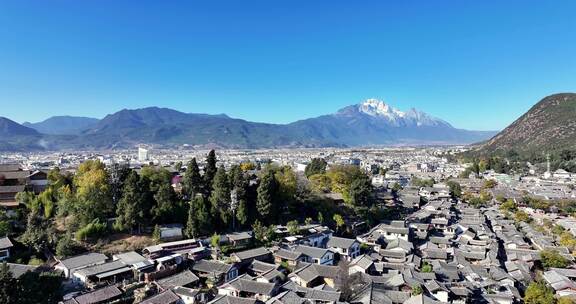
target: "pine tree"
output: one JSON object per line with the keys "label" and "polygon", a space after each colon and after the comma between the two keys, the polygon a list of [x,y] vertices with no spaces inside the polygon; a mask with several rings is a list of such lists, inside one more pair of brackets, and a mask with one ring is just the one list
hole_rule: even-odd
{"label": "pine tree", "polygon": [[129,229],[130,231],[138,225],[139,229],[141,225],[145,223],[146,217],[146,210],[148,209],[145,189],[143,184],[138,175],[135,171],[131,171],[125,181],[122,191],[123,194],[116,207],[116,213],[117,217],[115,227],[120,230],[125,230]]}
{"label": "pine tree", "polygon": [[219,229],[225,229],[230,222],[231,211],[230,204],[230,185],[228,177],[225,170],[223,166],[220,166],[217,171],[214,177],[212,185],[212,189],[210,199],[212,215],[214,218],[220,217],[218,222],[224,226]]}
{"label": "pine tree", "polygon": [[172,187],[169,183],[162,183],[154,197],[156,204],[152,209],[152,213],[153,217],[156,222],[164,223],[170,219],[174,214],[176,206],[176,195]]}
{"label": "pine tree", "polygon": [[184,192],[190,200],[194,198],[195,195],[201,193],[202,189],[203,183],[199,168],[197,163],[196,158],[192,158],[192,160],[188,163],[186,172],[183,180],[183,184]]}
{"label": "pine tree", "polygon": [[188,218],[186,227],[185,232],[186,236],[190,238],[194,238],[198,236],[205,235],[209,232],[210,228],[211,222],[210,216],[207,210],[206,205],[205,199],[200,194],[191,201],[188,213]]}
{"label": "pine tree", "polygon": [[216,164],[217,160],[216,158],[215,151],[211,150],[208,155],[206,161],[206,165],[204,169],[204,174],[203,178],[204,178],[205,194],[208,198],[210,196],[212,188],[213,180],[215,177],[217,170]]}
{"label": "pine tree", "polygon": [[268,222],[274,222],[276,215],[275,201],[275,196],[277,188],[277,183],[273,171],[268,171],[262,178],[259,185],[257,189],[257,202],[256,206],[260,216],[262,219]]}
{"label": "pine tree", "polygon": [[232,188],[236,193],[237,202],[236,211],[236,218],[241,226],[244,226],[248,221],[249,213],[248,215],[247,196],[247,191],[248,183],[245,177],[244,178],[244,173],[240,166],[233,166],[230,171],[230,176]]}
{"label": "pine tree", "polygon": [[185,236],[189,238],[195,238],[198,233],[198,224],[196,216],[196,212],[195,207],[193,202],[190,202],[189,205],[187,221],[186,226],[184,232]]}

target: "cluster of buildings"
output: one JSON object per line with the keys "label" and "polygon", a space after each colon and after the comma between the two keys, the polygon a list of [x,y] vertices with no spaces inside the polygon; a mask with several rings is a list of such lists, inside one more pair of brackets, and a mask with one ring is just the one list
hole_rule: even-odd
{"label": "cluster of buildings", "polygon": [[[576,219],[540,212],[521,205],[522,199],[526,195],[547,200],[576,198],[574,187],[575,175],[560,171],[521,177],[487,171],[478,176],[458,178],[467,166],[448,162],[442,149],[406,149],[371,149],[361,150],[327,149],[235,151],[218,151],[218,161],[226,166],[247,162],[258,164],[271,162],[291,166],[297,171],[303,171],[311,158],[322,157],[331,165],[352,164],[371,172],[380,207],[400,208],[404,211],[398,219],[378,223],[372,227],[362,226],[344,238],[322,224],[299,225],[297,234],[290,234],[286,226],[277,226],[275,231],[282,239],[266,247],[256,246],[252,230],[220,235],[218,247],[213,247],[208,239],[182,239],[181,227],[162,227],[161,236],[164,242],[141,250],[118,253],[110,256],[94,252],[57,260],[51,270],[61,272],[65,280],[64,288],[70,291],[63,300],[65,304],[110,303],[128,301],[139,303],[194,304],[311,304],[348,303],[352,304],[477,303],[511,304],[521,302],[523,292],[541,267],[541,250],[555,250],[570,262],[574,259],[569,248],[560,245],[556,238],[529,224],[512,220],[499,210],[495,198],[502,196],[513,200],[539,224],[548,219],[576,236]],[[47,183],[47,167],[58,165],[71,169],[87,159],[99,159],[106,163],[127,163],[135,167],[150,163],[169,167],[176,176],[183,171],[174,169],[176,163],[194,157],[203,161],[208,151],[182,150],[168,151],[140,148],[137,153],[126,151],[107,154],[54,154],[43,157],[29,157],[22,167],[0,163],[0,205],[7,207],[16,204],[15,194],[25,190],[40,192]],[[541,275],[558,296],[576,297],[576,269],[570,268],[547,268]],[[477,195],[485,190],[491,194],[493,206],[477,208],[452,197],[448,185],[442,181],[448,178],[460,184],[465,192]],[[7,237],[0,239],[0,260],[9,258],[13,244]],[[8,264],[15,275],[38,270],[32,266]],[[432,186],[414,188],[409,184],[414,178],[435,180]],[[498,182],[494,188],[485,189],[484,184],[488,179]],[[21,156],[9,155],[3,160],[12,162]],[[388,190],[397,184],[404,188],[394,193]],[[364,219],[353,218],[345,221],[355,225]]]}
{"label": "cluster of buildings", "polygon": [[[314,303],[342,303],[361,304],[384,303],[402,304],[423,303],[516,303],[522,300],[521,292],[534,277],[542,249],[555,249],[569,260],[573,259],[567,248],[558,245],[555,240],[524,223],[516,224],[495,207],[474,208],[461,201],[453,199],[444,192],[445,185],[438,183],[429,189],[407,187],[399,193],[398,203],[410,211],[404,219],[383,222],[354,237],[339,237],[330,228],[317,224],[300,225],[296,234],[289,234],[286,226],[276,226],[276,233],[282,236],[281,240],[267,247],[256,247],[251,230],[220,235],[218,247],[211,247],[209,240],[186,239],[162,243],[147,247],[140,251],[123,252],[109,256],[94,252],[59,260],[53,267],[66,278],[65,285],[70,290],[82,291],[69,293],[62,302],[66,304],[111,303],[128,299],[137,303],[206,303],[210,304],[231,303],[303,304]],[[543,276],[559,295],[571,295],[575,282],[575,270],[551,268]],[[564,225],[576,225],[565,218]],[[9,264],[14,270],[23,265]]]}

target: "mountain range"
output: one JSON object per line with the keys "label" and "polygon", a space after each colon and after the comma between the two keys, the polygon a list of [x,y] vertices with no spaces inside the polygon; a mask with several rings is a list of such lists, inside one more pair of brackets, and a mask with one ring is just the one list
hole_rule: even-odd
{"label": "mountain range", "polygon": [[468,144],[488,139],[496,133],[491,131],[472,131],[455,128],[445,121],[415,109],[404,112],[376,99],[369,99],[364,102],[346,107],[335,113],[284,124],[259,123],[233,118],[223,114],[217,115],[185,113],[170,109],[154,107],[130,110],[126,109],[108,115],[101,120],[84,117],[56,116],[39,123],[26,123],[20,125],[6,118],[0,119],[0,150],[31,150],[100,149],[129,148],[139,144],[147,144],[167,146],[176,146],[187,144],[194,146],[212,146],[230,148],[318,147],[342,147],[388,145],[431,145]]}
{"label": "mountain range", "polygon": [[90,128],[97,124],[99,120],[95,118],[84,117],[64,116],[55,116],[47,119],[41,122],[35,123],[24,122],[22,125],[36,130],[37,131],[44,134],[57,135],[69,135],[80,134],[81,132]]}

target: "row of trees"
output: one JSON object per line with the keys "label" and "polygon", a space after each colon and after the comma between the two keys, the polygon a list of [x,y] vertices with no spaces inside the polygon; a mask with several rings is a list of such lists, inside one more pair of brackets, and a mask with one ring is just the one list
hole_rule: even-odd
{"label": "row of trees", "polygon": [[96,160],[90,160],[81,164],[75,174],[55,169],[49,172],[49,184],[46,190],[39,195],[23,191],[17,198],[26,205],[26,229],[18,239],[36,253],[43,253],[45,249],[56,249],[57,255],[66,256],[75,253],[79,247],[77,241],[95,240],[110,233],[110,222],[114,231],[141,232],[146,228],[167,223],[181,223],[185,225],[185,234],[190,237],[206,236],[212,233],[251,228],[256,221],[268,229],[271,225],[296,220],[301,222],[308,218],[337,227],[343,223],[343,212],[340,207],[318,194],[328,192],[341,193],[348,206],[372,207],[372,187],[369,177],[356,166],[332,166],[328,171],[324,160],[313,160],[307,171],[309,179],[299,178],[289,166],[267,165],[255,172],[256,165],[248,163],[233,166],[227,170],[222,166],[217,166],[216,152],[210,151],[201,170],[196,158],[189,162],[181,182],[182,191],[177,193],[172,185],[173,173],[164,168],[145,166],[139,172],[122,166],[107,166]]}

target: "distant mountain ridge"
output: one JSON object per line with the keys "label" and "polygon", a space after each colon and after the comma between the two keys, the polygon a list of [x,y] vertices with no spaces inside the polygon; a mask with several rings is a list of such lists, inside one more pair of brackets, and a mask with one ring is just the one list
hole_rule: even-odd
{"label": "distant mountain ridge", "polygon": [[41,135],[35,130],[19,124],[7,118],[0,117],[0,137],[5,138],[19,136],[32,136]]}
{"label": "distant mountain ridge", "polygon": [[498,151],[507,151],[514,150],[518,152],[544,152],[557,151],[563,149],[574,149],[576,146],[576,94],[572,93],[561,93],[548,96],[544,98],[536,104],[528,111],[510,125],[489,140],[477,147],[477,151],[483,153],[488,153]]}
{"label": "distant mountain ridge", "polygon": [[0,117],[0,151],[12,151],[35,150],[42,149],[39,144],[42,137],[42,135],[35,130],[21,125],[7,118]]}
{"label": "distant mountain ridge", "polygon": [[95,118],[84,117],[64,116],[53,116],[41,122],[36,123],[32,123],[26,122],[22,124],[25,126],[34,129],[39,132],[44,134],[57,135],[69,135],[78,134],[87,129],[92,127],[97,124],[99,120]]}
{"label": "distant mountain ridge", "polygon": [[335,113],[302,120],[287,124],[277,124],[259,123],[233,118],[223,114],[217,115],[186,113],[166,108],[152,107],[132,110],[126,109],[108,115],[100,120],[78,117],[62,116],[50,118],[43,122],[29,125],[44,133],[40,147],[47,149],[90,149],[129,148],[142,143],[166,146],[176,146],[186,144],[200,146],[216,146],[230,148],[317,147],[373,146],[378,145],[424,145],[467,144],[487,139],[496,133],[489,131],[470,131],[455,128],[445,121],[415,109],[404,112],[376,99],[369,99],[363,102],[343,108]]}

